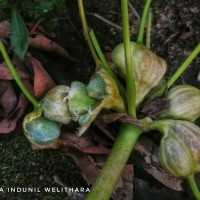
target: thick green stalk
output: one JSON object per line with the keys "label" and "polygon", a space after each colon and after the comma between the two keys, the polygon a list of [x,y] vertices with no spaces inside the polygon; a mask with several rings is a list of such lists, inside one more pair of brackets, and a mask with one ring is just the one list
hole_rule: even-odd
{"label": "thick green stalk", "polygon": [[85,15],[83,4],[82,0],[78,0],[78,2],[79,12],[82,24],[84,35],[89,47],[91,53],[95,62],[96,66],[99,66],[101,62],[100,61],[97,56],[94,48],[89,35],[88,27]]}
{"label": "thick green stalk", "polygon": [[14,79],[20,88],[23,93],[26,97],[33,105],[35,108],[39,106],[39,102],[33,97],[24,84],[16,72],[16,71],[7,53],[4,45],[0,39],[0,50],[5,61]]}
{"label": "thick green stalk", "polygon": [[[129,124],[122,124],[117,138],[110,154],[100,174],[97,178],[91,189],[90,193],[87,195],[86,200],[109,200],[111,196],[113,191],[115,188],[123,170],[131,153],[136,142],[142,131],[141,129],[133,125]],[[134,78],[134,70],[132,65],[130,39],[129,30],[128,7],[128,0],[121,0],[122,19],[123,25],[123,37],[125,53],[126,67],[126,92],[128,107],[128,114],[133,117],[136,117],[136,105],[135,107],[136,92]]]}
{"label": "thick green stalk", "polygon": [[142,132],[142,130],[135,126],[130,124],[123,124],[121,127],[120,131],[115,143],[109,156],[106,162],[103,167],[103,168],[92,187],[90,193],[89,192],[85,200],[109,200],[112,194],[112,193],[116,186],[123,170],[138,138]]}
{"label": "thick green stalk", "polygon": [[196,182],[194,178],[194,174],[192,174],[186,177],[190,186],[191,190],[192,188],[193,193],[197,200],[200,200],[200,192],[196,184]]}
{"label": "thick green stalk", "polygon": [[142,15],[142,16],[141,20],[138,34],[137,38],[137,42],[139,43],[143,43],[144,33],[145,26],[147,17],[149,10],[149,6],[150,8],[151,2],[153,0],[146,0],[144,8]]}
{"label": "thick green stalk", "polygon": [[130,38],[129,27],[128,8],[128,1],[126,0],[121,0],[121,10],[122,14],[123,32],[123,38],[125,54],[126,68],[126,93],[128,108],[128,114],[133,117],[136,117],[136,104],[135,106],[136,98],[136,92],[134,72],[134,67],[132,66],[131,51]]}
{"label": "thick green stalk", "polygon": [[183,63],[173,75],[168,81],[167,84],[167,88],[171,87],[173,84],[181,75],[186,69],[190,64],[196,57],[200,52],[200,42],[197,46],[187,58]]}

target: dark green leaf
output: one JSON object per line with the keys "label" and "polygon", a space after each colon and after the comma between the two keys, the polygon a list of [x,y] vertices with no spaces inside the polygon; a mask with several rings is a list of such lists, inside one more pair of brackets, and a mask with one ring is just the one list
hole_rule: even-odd
{"label": "dark green leaf", "polygon": [[12,48],[16,55],[22,60],[27,50],[28,46],[28,32],[25,24],[21,16],[16,7],[13,7],[11,13],[11,33],[12,33],[10,37],[11,45]]}

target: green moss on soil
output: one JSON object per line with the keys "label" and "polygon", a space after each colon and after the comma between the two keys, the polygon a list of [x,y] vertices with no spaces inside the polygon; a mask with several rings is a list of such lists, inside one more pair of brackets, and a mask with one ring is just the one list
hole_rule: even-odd
{"label": "green moss on soil", "polygon": [[[0,200],[22,200],[26,199],[37,200],[61,200],[68,199],[65,192],[44,192],[44,187],[56,187],[60,188],[61,186],[54,181],[54,176],[58,176],[64,184],[68,187],[81,187],[84,183],[77,168],[73,163],[68,157],[62,155],[60,150],[32,150],[30,144],[29,144],[21,131],[13,133],[12,135],[0,135],[0,188],[4,190],[4,192],[0,192]],[[6,189],[11,187],[30,187],[39,188],[40,192],[21,193],[8,193]]]}

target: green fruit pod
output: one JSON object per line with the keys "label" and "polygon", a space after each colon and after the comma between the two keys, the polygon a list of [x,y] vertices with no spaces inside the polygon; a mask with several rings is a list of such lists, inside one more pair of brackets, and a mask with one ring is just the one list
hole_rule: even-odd
{"label": "green fruit pod", "polygon": [[200,91],[198,88],[188,85],[179,85],[174,87],[168,92],[167,97],[170,101],[170,105],[167,109],[162,111],[159,117],[160,118],[165,118],[182,119],[190,121],[194,121],[196,119],[200,116]]}
{"label": "green fruit pod", "polygon": [[41,109],[42,107],[44,117],[52,121],[59,122],[57,123],[67,124],[71,121],[71,117],[67,102],[67,96],[69,92],[70,88],[66,86],[62,85],[59,85],[50,90],[41,101]]}
{"label": "green fruit pod", "polygon": [[159,148],[158,158],[160,163],[166,171],[176,176],[185,177],[197,172],[200,172],[200,157],[199,153],[200,149],[200,128],[194,124],[190,122],[181,120],[157,120],[151,124],[151,129],[155,130],[159,130],[163,135]]}
{"label": "green fruit pod", "polygon": [[90,96],[91,94],[94,98],[98,99],[98,102],[95,107],[88,112],[81,116],[78,121],[81,126],[78,131],[78,135],[82,135],[85,132],[96,117],[101,111],[103,109],[112,109],[118,112],[124,112],[126,111],[124,103],[121,96],[120,95],[117,85],[115,81],[106,70],[102,69],[100,69],[95,72],[90,81],[87,87],[87,91]]}
{"label": "green fruit pod", "polygon": [[57,123],[49,120],[41,116],[42,112],[40,108],[37,108],[30,113],[25,116],[23,123],[23,127],[24,133],[26,137],[29,141],[31,143],[38,146],[48,146],[52,144],[57,140],[60,135],[60,125]]}
{"label": "green fruit pod", "polygon": [[104,80],[100,75],[100,74],[95,73],[91,78],[87,86],[87,91],[88,95],[96,99],[101,99],[105,98],[108,94],[106,90],[106,84]]}
{"label": "green fruit pod", "polygon": [[88,112],[89,111],[95,107],[97,102],[93,97],[91,97],[88,95],[86,85],[78,81],[74,81],[71,83],[71,87],[68,96],[68,104],[70,113],[72,117],[79,118],[80,115],[87,114]]}
{"label": "green fruit pod", "polygon": [[[149,93],[151,89],[157,86],[161,81],[166,71],[167,67],[166,62],[151,51],[144,46],[144,45],[136,43],[137,42],[131,42],[132,67],[134,75],[136,90],[136,104],[137,106],[144,100],[145,96]],[[120,74],[122,78],[126,79],[126,66],[125,61],[124,44],[122,43],[115,47],[112,53],[112,60]]]}

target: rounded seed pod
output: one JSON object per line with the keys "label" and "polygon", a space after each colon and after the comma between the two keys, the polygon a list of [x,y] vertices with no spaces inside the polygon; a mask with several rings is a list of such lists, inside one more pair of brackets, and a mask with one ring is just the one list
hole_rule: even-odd
{"label": "rounded seed pod", "polygon": [[159,117],[160,118],[165,118],[182,119],[190,121],[194,121],[196,119],[200,116],[200,91],[199,89],[189,85],[179,85],[174,87],[168,92],[167,97],[170,101],[170,106],[166,109],[162,111]]}
{"label": "rounded seed pod", "polygon": [[96,99],[93,98],[88,95],[86,85],[82,83],[77,81],[73,81],[71,85],[70,91],[68,95],[68,103],[69,109],[71,116],[75,117],[79,117],[80,115],[87,114],[89,110],[93,109],[96,105],[97,102]]}
{"label": "rounded seed pod", "polygon": [[[166,71],[167,67],[166,62],[148,49],[143,45],[135,42],[131,42],[132,67],[134,75],[136,88],[136,105],[139,105],[143,100],[145,96],[149,93],[151,89],[158,85],[162,79]],[[115,47],[112,53],[112,60],[115,65],[121,76],[125,81],[126,73],[125,55],[124,52],[124,44],[122,43]]]}
{"label": "rounded seed pod", "polygon": [[182,141],[174,135],[170,135],[170,136],[162,138],[161,143],[159,147],[158,159],[160,163],[166,171],[167,171],[175,176],[178,176],[183,177],[188,175],[194,172],[195,167],[195,163],[193,158],[191,154],[186,146],[183,141]]}
{"label": "rounded seed pod", "polygon": [[150,128],[154,130],[159,130],[163,135],[159,148],[158,158],[160,163],[166,171],[176,176],[184,177],[197,172],[200,172],[200,157],[199,153],[200,149],[200,128],[194,124],[190,122],[181,120],[157,120],[152,123]]}
{"label": "rounded seed pod", "polygon": [[98,74],[96,74],[92,76],[87,86],[87,91],[88,95],[96,99],[101,99],[105,98],[108,94],[106,90],[106,84],[102,77]]}
{"label": "rounded seed pod", "polygon": [[44,117],[52,121],[55,121],[63,124],[67,124],[71,121],[71,117],[68,106],[67,101],[67,96],[69,92],[70,88],[66,86],[62,85],[59,85],[50,90],[45,96],[41,102],[41,109],[42,107]]}
{"label": "rounded seed pod", "polygon": [[57,123],[49,120],[41,116],[41,109],[37,109],[25,116],[23,123],[23,127],[24,133],[28,140],[33,144],[39,146],[46,146],[50,145],[56,141],[60,135],[60,125]]}

